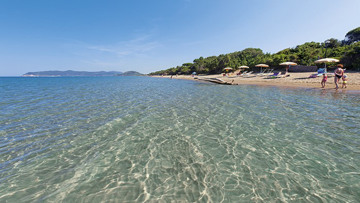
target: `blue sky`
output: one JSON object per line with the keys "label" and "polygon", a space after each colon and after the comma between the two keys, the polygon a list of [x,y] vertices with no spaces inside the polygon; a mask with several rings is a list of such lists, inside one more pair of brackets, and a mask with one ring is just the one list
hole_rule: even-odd
{"label": "blue sky", "polygon": [[311,41],[322,42],[330,38],[343,39],[348,31],[360,26],[360,0],[229,0],[45,0],[0,0],[0,76],[17,76],[32,71],[58,70],[105,71],[126,71],[133,70],[145,73],[165,69],[190,62],[201,56],[205,57],[240,51],[249,47],[260,48],[265,52],[275,53],[281,50]]}

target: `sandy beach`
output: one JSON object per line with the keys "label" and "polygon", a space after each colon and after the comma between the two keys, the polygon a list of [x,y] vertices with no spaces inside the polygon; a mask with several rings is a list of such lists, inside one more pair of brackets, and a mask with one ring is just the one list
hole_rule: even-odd
{"label": "sandy beach", "polygon": [[[298,73],[290,72],[288,77],[273,78],[269,78],[266,76],[259,76],[256,74],[251,74],[245,77],[241,76],[236,76],[235,74],[227,76],[223,76],[222,74],[214,75],[200,75],[193,77],[190,75],[175,75],[171,79],[178,79],[197,80],[201,81],[202,79],[213,78],[217,78],[232,84],[233,85],[252,85],[275,86],[288,87],[309,88],[328,89],[334,90],[335,88],[334,77],[330,75],[327,80],[325,88],[322,88],[320,82],[321,84],[322,77],[313,78],[309,78],[309,76],[317,72],[304,72]],[[340,79],[339,90],[356,90],[360,91],[360,72],[346,72],[348,80],[347,84],[347,88],[342,88],[342,81]],[[168,74],[167,76],[154,76],[157,77],[171,78]]]}

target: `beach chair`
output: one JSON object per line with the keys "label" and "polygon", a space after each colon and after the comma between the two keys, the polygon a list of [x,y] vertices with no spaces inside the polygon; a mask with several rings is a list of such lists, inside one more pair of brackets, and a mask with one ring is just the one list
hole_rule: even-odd
{"label": "beach chair", "polygon": [[279,77],[281,78],[290,77],[290,74],[286,72],[284,72],[280,74]]}
{"label": "beach chair", "polygon": [[253,72],[254,71],[249,71],[251,72],[248,72],[244,74],[241,75],[244,77],[251,77],[251,75]]}
{"label": "beach chair", "polygon": [[273,69],[269,69],[269,70],[266,69],[264,70],[256,75],[257,76],[261,76],[259,77],[264,76],[271,74],[272,74]]}
{"label": "beach chair", "polygon": [[268,75],[267,78],[275,78],[280,77],[281,73],[282,72],[278,72],[271,75]]}
{"label": "beach chair", "polygon": [[241,74],[241,70],[239,70],[241,69],[237,70],[233,73],[236,75],[240,75]]}
{"label": "beach chair", "polygon": [[274,74],[273,70],[274,72],[274,69],[269,69],[268,72],[264,73],[267,75],[269,75]]}
{"label": "beach chair", "polygon": [[248,71],[244,71],[244,72],[239,75],[242,76],[248,73]]}
{"label": "beach chair", "polygon": [[258,76],[264,76],[264,75],[266,71],[266,69],[263,70],[257,74],[255,75]]}

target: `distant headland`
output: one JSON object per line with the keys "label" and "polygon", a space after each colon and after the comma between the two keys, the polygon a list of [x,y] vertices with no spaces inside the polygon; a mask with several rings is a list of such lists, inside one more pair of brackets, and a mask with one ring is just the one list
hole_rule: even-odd
{"label": "distant headland", "polygon": [[68,70],[66,71],[46,71],[30,72],[23,74],[22,77],[93,77],[112,76],[139,76],[144,75],[138,72],[134,71],[121,72],[119,71],[99,71],[95,72],[83,71],[78,71]]}

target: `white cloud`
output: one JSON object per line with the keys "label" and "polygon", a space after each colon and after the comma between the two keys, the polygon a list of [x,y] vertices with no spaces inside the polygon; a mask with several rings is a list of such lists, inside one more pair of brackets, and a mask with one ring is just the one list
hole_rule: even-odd
{"label": "white cloud", "polygon": [[139,55],[143,55],[150,51],[154,50],[156,48],[161,46],[161,44],[160,43],[156,41],[152,41],[148,40],[150,36],[142,36],[129,41],[120,42],[114,45],[97,45],[89,46],[86,48],[93,50],[101,52],[105,52],[117,55],[119,57],[134,55],[134,56]]}

